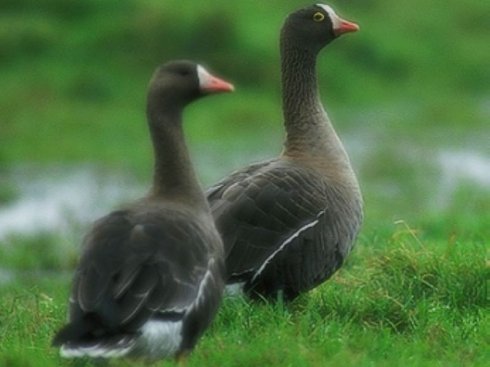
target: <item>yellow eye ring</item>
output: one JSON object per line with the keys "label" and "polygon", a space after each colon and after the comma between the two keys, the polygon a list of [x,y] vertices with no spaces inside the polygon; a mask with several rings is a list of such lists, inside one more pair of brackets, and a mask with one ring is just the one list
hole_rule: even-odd
{"label": "yellow eye ring", "polygon": [[313,20],[316,22],[321,22],[325,19],[325,15],[324,14],[320,12],[316,12],[313,16]]}

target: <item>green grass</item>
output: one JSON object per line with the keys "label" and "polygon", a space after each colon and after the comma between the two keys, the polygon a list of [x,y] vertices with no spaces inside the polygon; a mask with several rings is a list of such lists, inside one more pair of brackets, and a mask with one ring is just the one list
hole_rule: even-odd
{"label": "green grass", "polygon": [[[287,306],[248,303],[242,299],[225,299],[219,315],[188,361],[188,366],[490,366],[490,340],[488,302],[490,218],[489,188],[470,181],[458,184],[447,203],[438,206],[443,177],[435,159],[441,151],[470,151],[484,158],[488,157],[490,76],[488,72],[489,2],[446,0],[399,2],[375,1],[330,1],[343,17],[360,23],[361,31],[338,39],[319,56],[318,69],[323,100],[341,138],[351,143],[348,148],[359,176],[365,200],[366,220],[356,248],[346,265],[328,282]],[[98,172],[122,172],[148,183],[152,165],[144,108],[147,83],[156,65],[165,60],[184,57],[198,60],[236,84],[236,93],[207,99],[191,107],[186,115],[186,134],[202,181],[208,186],[234,168],[279,153],[283,136],[279,91],[278,30],[285,15],[305,2],[277,0],[262,2],[215,0],[204,3],[176,0],[1,0],[0,8],[0,211],[18,199],[23,192],[10,178],[18,167],[50,175],[50,167],[96,166]],[[70,278],[79,250],[82,223],[72,223],[70,232],[13,235],[0,241],[0,367],[89,366],[89,361],[62,361],[49,342],[65,318]],[[131,365],[115,361],[114,366]]]}
{"label": "green grass", "polygon": [[[467,242],[425,241],[404,223],[399,223],[391,233],[364,235],[345,267],[325,284],[288,305],[257,303],[251,303],[241,298],[226,298],[217,318],[188,360],[188,366],[396,366],[486,366],[490,360],[488,345],[490,334],[490,321],[488,293],[489,270],[485,261],[486,249],[483,242]],[[91,366],[89,361],[67,361],[60,359],[55,349],[50,347],[50,341],[56,329],[64,323],[69,285],[68,277],[54,277],[41,274],[21,277],[12,284],[0,288],[0,339],[0,366]],[[116,361],[113,366],[140,364]]]}

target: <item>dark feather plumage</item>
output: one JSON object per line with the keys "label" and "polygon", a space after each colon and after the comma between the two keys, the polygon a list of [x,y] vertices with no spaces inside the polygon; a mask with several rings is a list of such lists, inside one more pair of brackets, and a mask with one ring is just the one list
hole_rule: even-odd
{"label": "dark feather plumage", "polygon": [[[287,134],[284,151],[277,159],[251,165],[232,174],[208,190],[207,195],[217,227],[222,236],[225,248],[228,284],[243,283],[243,290],[251,296],[276,298],[280,292],[287,299],[293,299],[300,293],[311,289],[327,279],[340,267],[353,246],[362,221],[362,200],[357,181],[347,155],[324,110],[319,98],[315,69],[317,53],[340,34],[356,30],[355,25],[341,20],[328,6],[314,5],[292,13],[287,18],[281,32],[281,56],[284,122]],[[350,29],[333,29],[348,24]]]}
{"label": "dark feather plumage", "polygon": [[[245,282],[244,289],[247,293],[274,297],[279,290],[283,291],[286,298],[291,299],[301,293],[314,287],[332,275],[341,265],[350,248],[361,223],[362,214],[360,198],[352,198],[341,190],[335,190],[328,181],[312,170],[280,159],[276,159],[241,170],[209,189],[208,196],[216,222],[217,227],[221,234],[225,245],[228,283]],[[260,268],[270,258],[261,273],[256,275]],[[287,239],[291,240],[281,248]]]}
{"label": "dark feather plumage", "polygon": [[172,62],[158,69],[150,85],[148,100],[148,118],[155,149],[155,171],[153,187],[146,197],[123,209],[113,212],[97,221],[84,240],[83,252],[74,277],[69,307],[69,323],[54,336],[53,344],[61,347],[61,354],[66,357],[136,357],[152,360],[190,352],[218,310],[224,284],[224,265],[222,241],[216,229],[203,193],[196,179],[184,141],[181,117],[184,106],[202,95],[214,92],[232,90],[231,85],[208,74],[202,67],[190,62]]}
{"label": "dark feather plumage", "polygon": [[[124,210],[112,213],[98,221],[84,242],[85,251],[80,261],[75,275],[70,303],[70,319],[73,323],[62,330],[53,341],[56,346],[65,343],[70,347],[70,340],[81,341],[88,345],[98,343],[101,339],[128,340],[137,335],[142,325],[150,319],[161,320],[183,320],[190,315],[186,314],[195,301],[206,272],[211,271],[215,280],[207,285],[219,288],[220,265],[212,267],[215,254],[208,254],[208,242],[220,242],[213,234],[187,213],[159,208],[141,213],[130,210]],[[213,300],[207,299],[212,307],[219,302],[220,293],[216,292]],[[197,308],[202,312],[206,312],[204,304]]]}

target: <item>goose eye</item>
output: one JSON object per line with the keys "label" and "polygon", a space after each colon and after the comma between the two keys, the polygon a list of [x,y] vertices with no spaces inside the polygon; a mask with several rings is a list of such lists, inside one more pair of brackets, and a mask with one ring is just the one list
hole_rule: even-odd
{"label": "goose eye", "polygon": [[321,22],[325,19],[325,15],[324,14],[320,12],[316,12],[313,16],[313,20],[316,22]]}

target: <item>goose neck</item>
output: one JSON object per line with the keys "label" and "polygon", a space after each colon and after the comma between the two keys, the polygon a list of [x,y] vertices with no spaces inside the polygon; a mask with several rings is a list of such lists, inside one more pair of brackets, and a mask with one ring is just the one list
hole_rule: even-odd
{"label": "goose neck", "polygon": [[282,45],[281,49],[282,89],[283,108],[284,120],[287,128],[309,119],[314,115],[321,113],[323,110],[320,100],[318,89],[316,73],[316,54],[306,49],[291,46],[286,43]]}
{"label": "goose neck", "polygon": [[204,195],[193,167],[188,149],[186,145],[182,123],[182,109],[174,108],[169,108],[164,111],[156,111],[149,109],[148,113],[148,117],[150,132],[153,144],[154,156],[154,168],[153,185],[150,195],[173,201],[183,201],[193,206],[207,207]]}

